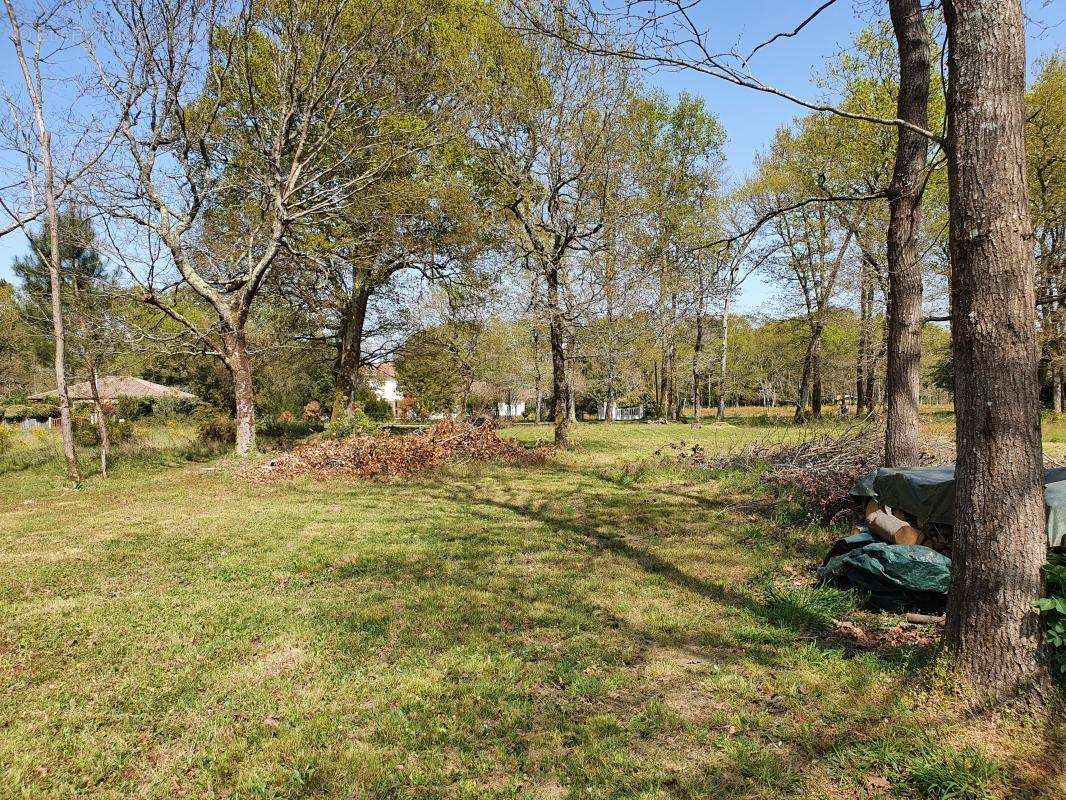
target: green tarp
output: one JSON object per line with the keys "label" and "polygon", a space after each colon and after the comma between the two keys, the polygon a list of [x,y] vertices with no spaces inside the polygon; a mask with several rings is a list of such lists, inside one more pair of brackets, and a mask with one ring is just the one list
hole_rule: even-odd
{"label": "green tarp", "polygon": [[931,549],[917,545],[894,545],[878,542],[864,546],[831,559],[818,570],[819,578],[824,582],[847,588],[859,589],[867,595],[867,606],[873,609],[899,613],[907,611],[937,612],[945,607],[950,579],[950,559]]}
{"label": "green tarp", "polygon": [[[896,468],[881,468],[862,479],[852,490],[852,495],[858,498],[873,498],[883,505],[899,509],[917,518],[920,524],[930,522],[940,525],[953,525],[954,466],[940,467]],[[1066,546],[1066,467],[1045,471],[1045,500],[1047,508],[1047,534],[1050,548]]]}

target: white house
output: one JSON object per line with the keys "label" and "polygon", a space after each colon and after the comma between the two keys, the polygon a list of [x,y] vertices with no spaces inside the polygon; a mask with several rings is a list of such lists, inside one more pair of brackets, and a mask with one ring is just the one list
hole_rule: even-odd
{"label": "white house", "polygon": [[395,416],[398,401],[402,400],[404,396],[399,390],[394,364],[384,364],[368,368],[366,372],[367,384],[378,400],[386,401],[390,404]]}

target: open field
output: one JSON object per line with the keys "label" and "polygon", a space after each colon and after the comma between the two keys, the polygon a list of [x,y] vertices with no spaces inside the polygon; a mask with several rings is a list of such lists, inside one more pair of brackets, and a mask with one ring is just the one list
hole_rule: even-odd
{"label": "open field", "polygon": [[[889,623],[855,611],[849,597],[801,585],[836,533],[810,523],[796,505],[769,492],[755,474],[714,476],[649,464],[653,450],[678,438],[726,449],[757,435],[799,436],[794,428],[578,425],[579,449],[538,466],[468,466],[414,482],[313,480],[256,485],[233,475],[229,459],[190,461],[183,456],[117,459],[112,480],[91,479],[79,490],[62,484],[56,463],[36,463],[0,474],[0,724],[0,798],[351,798],[1062,797],[1064,731],[1019,721],[974,722],[924,692],[927,648],[854,649],[830,634],[831,616],[876,626]],[[550,437],[550,427],[519,426],[507,432],[527,442]],[[1066,437],[1056,424],[1047,438]]]}

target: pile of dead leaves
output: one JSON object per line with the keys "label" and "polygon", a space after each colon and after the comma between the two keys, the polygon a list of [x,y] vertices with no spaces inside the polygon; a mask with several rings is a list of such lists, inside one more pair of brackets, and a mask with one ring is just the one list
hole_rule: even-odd
{"label": "pile of dead leaves", "polygon": [[938,641],[938,632],[933,626],[904,623],[881,629],[863,628],[849,621],[834,620],[832,633],[835,638],[848,642],[859,649],[872,650],[887,647],[893,648],[908,647],[930,647]]}
{"label": "pile of dead leaves", "polygon": [[390,476],[408,478],[428,473],[450,463],[538,463],[544,461],[549,451],[545,448],[527,448],[514,441],[500,438],[492,424],[472,425],[458,421],[444,420],[424,432],[398,435],[361,435],[338,440],[321,440],[305,443],[263,465],[251,469],[247,475],[257,480],[311,476],[324,477],[338,475],[361,477]]}

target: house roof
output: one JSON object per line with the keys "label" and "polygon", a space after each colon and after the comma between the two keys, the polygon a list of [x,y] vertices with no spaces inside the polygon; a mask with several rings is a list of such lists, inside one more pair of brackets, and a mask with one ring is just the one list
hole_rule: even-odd
{"label": "house roof", "polygon": [[[195,395],[176,388],[159,384],[139,378],[126,376],[105,376],[98,379],[97,383],[100,399],[109,401],[124,397],[140,399],[155,399],[166,398],[194,400],[198,399]],[[68,393],[72,401],[92,400],[91,384],[87,381],[68,385]],[[29,400],[41,400],[58,397],[58,390],[52,390],[31,396]]]}

